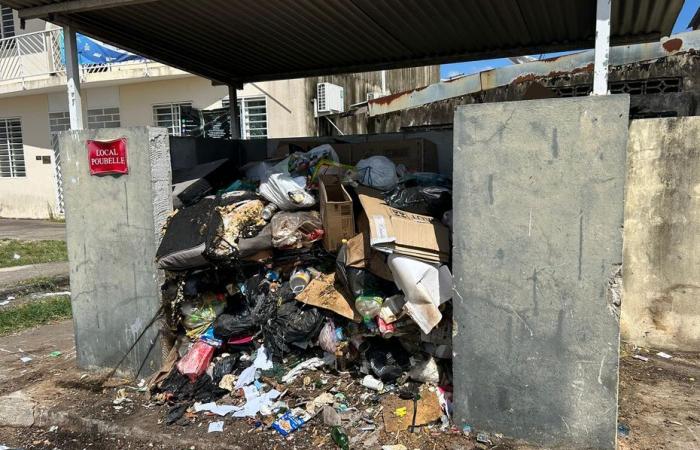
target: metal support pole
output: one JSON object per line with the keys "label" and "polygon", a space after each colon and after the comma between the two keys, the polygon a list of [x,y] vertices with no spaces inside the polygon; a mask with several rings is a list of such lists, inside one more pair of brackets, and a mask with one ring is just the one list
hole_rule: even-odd
{"label": "metal support pole", "polygon": [[608,92],[608,73],[610,33],[611,0],[597,0],[596,15],[596,30],[594,60],[594,74],[592,95],[606,95]]}
{"label": "metal support pole", "polygon": [[234,86],[230,85],[228,86],[229,92],[230,126],[231,139],[241,139],[241,134],[240,121],[238,111],[237,90]]}
{"label": "metal support pole", "polygon": [[80,80],[80,73],[76,37],[76,32],[66,25],[63,29],[64,33],[65,61],[67,80],[67,89],[69,113],[71,130],[80,130],[84,128]]}

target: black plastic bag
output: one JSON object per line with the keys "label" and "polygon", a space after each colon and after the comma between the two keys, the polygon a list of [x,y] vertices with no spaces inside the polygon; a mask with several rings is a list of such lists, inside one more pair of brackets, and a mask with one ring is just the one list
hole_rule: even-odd
{"label": "black plastic bag", "polygon": [[222,314],[218,316],[214,323],[214,334],[217,338],[226,339],[248,335],[254,331],[256,327],[256,323],[250,309],[246,309],[239,314]]}
{"label": "black plastic bag", "polygon": [[263,328],[265,344],[273,357],[279,358],[293,351],[292,344],[300,344],[296,346],[301,348],[317,338],[324,323],[324,317],[318,309],[295,301],[288,301],[278,308],[275,315]]}
{"label": "black plastic bag", "polygon": [[385,200],[388,205],[394,208],[418,214],[441,218],[444,213],[452,208],[452,193],[451,180],[438,174],[426,173],[417,173],[402,178],[395,188],[385,194]]}
{"label": "black plastic bag", "polygon": [[374,339],[370,341],[370,348],[366,354],[369,366],[375,376],[385,382],[391,382],[397,379],[406,370],[410,367],[410,360],[406,352],[401,345],[396,339],[391,339],[387,340],[381,339]]}
{"label": "black plastic bag", "polygon": [[212,378],[214,383],[218,385],[224,375],[230,374],[234,371],[238,364],[238,355],[230,355],[220,359],[214,366],[212,374]]}

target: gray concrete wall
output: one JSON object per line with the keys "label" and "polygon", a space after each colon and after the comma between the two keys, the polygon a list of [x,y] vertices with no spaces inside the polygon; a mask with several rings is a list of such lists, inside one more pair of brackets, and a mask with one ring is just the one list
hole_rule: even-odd
{"label": "gray concrete wall", "polygon": [[[171,177],[167,129],[139,127],[135,128],[107,129],[62,133],[60,143],[65,191],[67,239],[78,366],[89,369],[114,367],[135,341],[159,308],[159,275],[155,263],[155,254],[160,238],[160,229],[172,207],[170,196]],[[86,139],[108,140],[127,137],[129,174],[120,176],[91,176],[89,172]],[[121,371],[136,376],[145,376],[159,367],[161,351],[157,324],[150,327],[120,367]]]}
{"label": "gray concrete wall", "polygon": [[637,345],[674,350],[697,351],[700,347],[700,117],[649,119],[632,121],[629,132],[627,186],[625,204],[623,294],[621,329],[624,338]]}
{"label": "gray concrete wall", "polygon": [[455,115],[454,195],[455,209],[453,263],[455,282],[454,309],[456,328],[454,339],[455,416],[458,423],[543,445],[567,448],[615,448],[616,436],[619,330],[617,313],[612,306],[607,282],[622,256],[623,195],[629,102],[628,95],[608,96],[471,105],[457,108]]}

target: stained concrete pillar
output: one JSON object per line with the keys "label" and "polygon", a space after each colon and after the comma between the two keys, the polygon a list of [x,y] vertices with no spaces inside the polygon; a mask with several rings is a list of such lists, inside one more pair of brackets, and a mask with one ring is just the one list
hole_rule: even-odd
{"label": "stained concrete pillar", "polygon": [[623,296],[621,326],[622,336],[635,345],[673,350],[698,351],[700,343],[700,117],[684,117],[635,120],[630,125],[629,135],[624,237]]}
{"label": "stained concrete pillar", "polygon": [[[70,268],[71,299],[76,338],[77,361],[80,367],[90,369],[113,368],[146,328],[146,332],[120,367],[120,371],[133,376],[145,376],[159,367],[161,356],[158,325],[146,327],[160,306],[159,293],[160,276],[155,264],[155,254],[160,238],[161,227],[172,209],[171,193],[171,173],[167,130],[162,128],[137,127],[63,132],[60,137],[60,146],[66,210],[67,243]],[[111,140],[124,137],[127,141],[128,175],[90,176],[86,140]]]}
{"label": "stained concrete pillar", "polygon": [[624,185],[629,99],[626,95],[466,105],[455,111],[453,274],[455,278],[454,312],[455,332],[453,337],[454,359],[455,416],[458,423],[547,446],[615,449],[616,437],[619,328],[617,312],[611,301],[607,282],[622,260],[623,189]]}

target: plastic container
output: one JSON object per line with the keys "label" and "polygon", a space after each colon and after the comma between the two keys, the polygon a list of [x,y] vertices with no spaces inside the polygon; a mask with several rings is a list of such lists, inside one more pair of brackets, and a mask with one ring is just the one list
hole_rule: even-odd
{"label": "plastic container", "polygon": [[382,306],[383,301],[382,297],[366,295],[361,295],[356,298],[355,302],[355,306],[358,311],[365,321],[369,321],[373,320],[377,316],[378,316]]}
{"label": "plastic container", "polygon": [[384,388],[384,386],[383,382],[375,378],[371,375],[367,375],[363,378],[362,383],[363,386],[373,390],[381,392]]}

